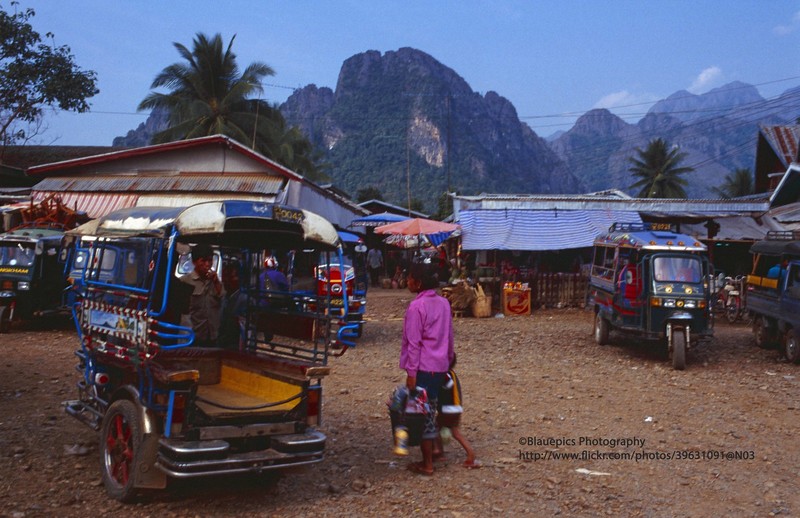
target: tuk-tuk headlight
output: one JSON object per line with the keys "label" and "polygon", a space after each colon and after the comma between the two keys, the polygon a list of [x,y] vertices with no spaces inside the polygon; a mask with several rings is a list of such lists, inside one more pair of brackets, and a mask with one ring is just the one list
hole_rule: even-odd
{"label": "tuk-tuk headlight", "polygon": [[668,308],[672,308],[676,306],[676,300],[674,299],[664,299],[663,302],[663,306]]}
{"label": "tuk-tuk headlight", "polygon": [[696,302],[697,301],[691,300],[686,300],[684,304],[685,309],[686,308],[693,309],[697,307]]}
{"label": "tuk-tuk headlight", "polygon": [[19,282],[18,283],[17,288],[20,290],[28,290],[30,289],[30,285],[29,282],[23,281]]}

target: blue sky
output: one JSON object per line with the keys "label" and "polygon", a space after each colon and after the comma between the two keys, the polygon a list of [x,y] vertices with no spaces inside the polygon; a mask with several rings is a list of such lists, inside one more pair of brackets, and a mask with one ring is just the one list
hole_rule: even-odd
{"label": "blue sky", "polygon": [[[19,0],[21,8],[32,7],[37,12],[31,23],[40,34],[53,32],[56,44],[70,46],[80,67],[97,71],[100,93],[91,100],[92,114],[50,113],[46,120],[48,128],[36,143],[66,145],[106,145],[147,119],[135,109],[149,91],[153,77],[166,66],[180,60],[172,42],[190,46],[195,33],[221,34],[226,42],[235,34],[234,50],[242,68],[254,60],[268,63],[277,73],[266,81],[264,99],[282,103],[295,88],[311,84],[335,88],[340,67],[347,58],[367,50],[390,51],[409,46],[424,51],[459,74],[477,92],[495,91],[512,102],[521,118],[541,136],[570,128],[575,116],[595,107],[605,107],[635,123],[652,102],[683,89],[699,94],[735,80],[756,85],[765,98],[800,85],[800,0],[745,0],[709,1],[683,0],[573,0],[569,1],[501,0],[382,1],[328,0],[259,1],[153,0]],[[9,0],[0,0],[3,9],[10,10]]]}

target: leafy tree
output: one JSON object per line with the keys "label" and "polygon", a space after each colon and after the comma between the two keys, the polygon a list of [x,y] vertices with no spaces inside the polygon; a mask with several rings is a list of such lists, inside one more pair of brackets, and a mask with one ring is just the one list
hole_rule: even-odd
{"label": "leafy tree", "polygon": [[365,188],[359,189],[356,194],[356,199],[358,203],[360,203],[371,200],[378,200],[383,201],[383,197],[381,192],[379,188],[372,186],[370,186]]}
{"label": "leafy tree", "polygon": [[417,198],[412,198],[410,201],[410,205],[409,209],[413,211],[424,213],[425,211],[424,202],[421,200]]}
{"label": "leafy tree", "polygon": [[[0,145],[16,144],[27,141],[42,131],[43,108],[54,107],[68,111],[84,112],[89,110],[87,99],[98,93],[95,71],[82,71],[76,64],[70,48],[66,45],[58,46],[42,43],[40,34],[33,29],[28,21],[36,15],[32,8],[16,12],[17,2],[10,2],[15,11],[12,15],[0,6]],[[54,35],[47,32],[46,37],[52,40]]]}
{"label": "leafy tree", "polygon": [[192,51],[180,43],[173,44],[184,61],[167,66],[156,76],[151,85],[151,89],[168,88],[170,93],[150,92],[139,105],[139,110],[163,108],[170,114],[167,129],[154,135],[153,143],[161,143],[217,134],[226,135],[239,142],[251,146],[260,153],[300,173],[315,179],[321,175],[314,162],[312,146],[296,127],[288,128],[277,107],[254,97],[263,93],[262,79],[274,75],[274,70],[262,62],[253,62],[241,74],[232,47],[235,35],[225,47],[219,33],[210,38],[199,32],[193,41]]}
{"label": "leafy tree", "polygon": [[664,139],[658,138],[650,141],[646,149],[636,148],[638,157],[630,157],[629,160],[633,165],[629,170],[638,181],[631,185],[630,189],[640,189],[636,197],[643,198],[687,198],[684,188],[688,183],[681,175],[691,172],[694,168],[688,167],[680,167],[681,161],[686,157],[686,153],[680,152],[676,146],[671,148]]}
{"label": "leafy tree", "polygon": [[452,199],[447,192],[443,192],[439,197],[437,201],[437,211],[432,217],[437,220],[443,220],[448,217],[452,214],[454,209]]}
{"label": "leafy tree", "polygon": [[750,170],[746,168],[739,168],[732,173],[728,174],[723,181],[722,186],[718,188],[712,188],[715,193],[726,199],[749,195],[753,194],[754,188],[753,181],[753,177]]}

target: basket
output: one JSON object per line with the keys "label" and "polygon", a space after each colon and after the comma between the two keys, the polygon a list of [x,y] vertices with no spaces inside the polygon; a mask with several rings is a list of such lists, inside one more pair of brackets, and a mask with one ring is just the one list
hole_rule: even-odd
{"label": "basket", "polygon": [[425,414],[406,413],[390,409],[390,415],[392,434],[394,433],[394,429],[399,426],[405,426],[408,431],[408,446],[420,446],[425,425]]}
{"label": "basket", "polygon": [[473,316],[477,318],[485,318],[491,316],[491,307],[492,299],[491,295],[486,295],[480,284],[478,284],[475,290],[476,292],[476,298],[471,307]]}

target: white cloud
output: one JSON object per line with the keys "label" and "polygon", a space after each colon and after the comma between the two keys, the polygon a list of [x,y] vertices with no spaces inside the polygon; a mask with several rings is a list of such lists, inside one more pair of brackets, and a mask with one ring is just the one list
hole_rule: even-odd
{"label": "white cloud", "polygon": [[632,93],[627,90],[615,92],[603,96],[592,108],[604,108],[616,113],[621,108],[635,108],[642,107],[642,109],[637,111],[646,111],[647,105],[651,105],[658,100],[657,96],[650,94],[636,94]]}
{"label": "white cloud", "polygon": [[800,26],[800,11],[797,11],[792,17],[788,24],[781,24],[773,28],[773,33],[778,36],[785,36],[790,34],[796,31]]}
{"label": "white cloud", "polygon": [[716,83],[722,78],[722,70],[716,66],[712,66],[703,70],[694,80],[688,90],[689,92],[697,94],[708,89]]}

